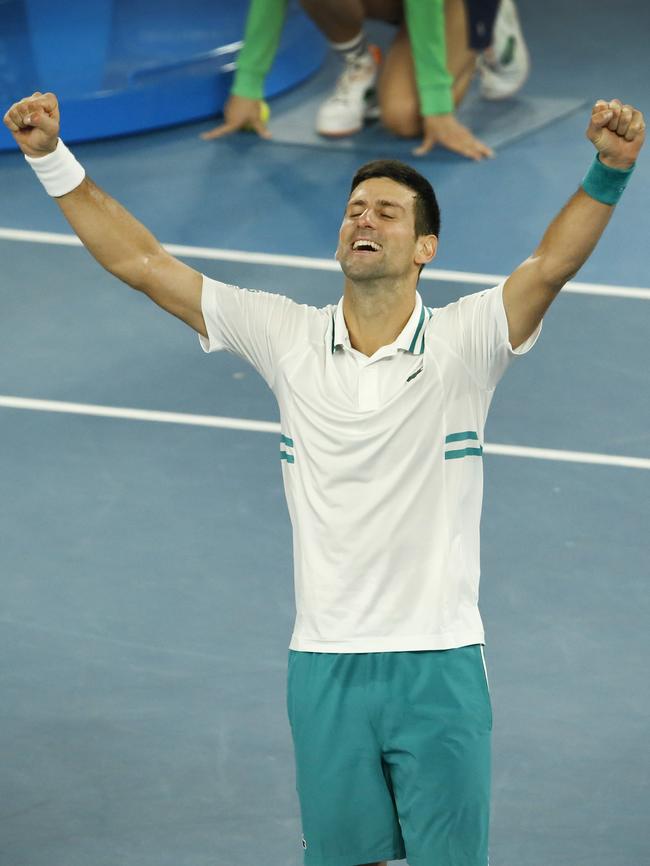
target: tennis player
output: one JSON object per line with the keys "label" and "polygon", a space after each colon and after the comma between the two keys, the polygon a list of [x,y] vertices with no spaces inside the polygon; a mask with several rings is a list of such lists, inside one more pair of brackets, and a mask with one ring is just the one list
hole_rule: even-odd
{"label": "tennis player", "polygon": [[294,744],[306,866],[371,866],[407,857],[410,866],[488,866],[491,706],[483,655],[484,632],[477,605],[484,423],[495,387],[511,360],[528,351],[537,338],[546,309],[589,256],[607,224],[633,170],[645,136],[642,112],[617,100],[595,102],[586,133],[598,152],[581,185],[549,226],[536,250],[502,284],[440,308],[427,308],[416,289],[420,270],[437,254],[439,209],[429,181],[405,164],[384,160],[363,166],[352,181],[336,251],[345,279],[340,303],[319,309],[297,304],[284,296],[252,292],[214,281],[172,257],[146,229],[90,179],[59,138],[59,108],[53,93],[36,93],[10,107],[4,120],[29,162],[88,250],[106,269],[196,330],[205,351],[228,350],[248,359],[275,392],[281,415],[280,459],[293,530],[297,617],[289,651],[287,703]]}

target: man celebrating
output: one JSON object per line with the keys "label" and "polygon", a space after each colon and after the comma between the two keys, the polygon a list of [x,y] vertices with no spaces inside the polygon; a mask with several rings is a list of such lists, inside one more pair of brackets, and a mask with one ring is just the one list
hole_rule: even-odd
{"label": "man celebrating", "polygon": [[108,270],[198,331],[205,351],[227,349],[248,359],[273,389],[280,407],[282,472],[293,527],[297,618],[290,645],[287,704],[293,734],[306,866],[381,866],[386,860],[407,858],[411,866],[487,866],[492,714],[482,651],[484,633],[477,605],[484,423],[494,390],[510,361],[533,346],[547,307],[593,251],[632,172],[646,133],[641,112],[616,100],[595,102],[587,132],[598,153],[581,186],[549,226],[536,250],[502,284],[438,309],[427,308],[416,290],[420,269],[436,256],[440,212],[430,182],[408,166],[388,159],[363,165],[353,179],[336,250],[345,277],[343,299],[322,309],[299,305],[283,296],[250,292],[209,279],[169,255],[142,225],[90,180],[59,138],[59,111],[55,95],[37,93],[11,106],[4,120],[31,165],[89,251]]}

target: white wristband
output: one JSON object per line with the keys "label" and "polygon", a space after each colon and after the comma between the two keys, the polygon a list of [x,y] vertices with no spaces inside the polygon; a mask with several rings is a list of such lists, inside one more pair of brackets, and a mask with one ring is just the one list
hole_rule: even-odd
{"label": "white wristband", "polygon": [[25,159],[33,169],[49,195],[55,197],[62,196],[76,188],[83,180],[85,176],[85,170],[59,137],[56,149],[52,152],[43,157],[30,157],[25,155]]}

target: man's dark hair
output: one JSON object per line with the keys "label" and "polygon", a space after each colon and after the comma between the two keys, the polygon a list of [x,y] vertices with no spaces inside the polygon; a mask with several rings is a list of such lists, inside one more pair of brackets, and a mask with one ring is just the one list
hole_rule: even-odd
{"label": "man's dark hair", "polygon": [[350,195],[359,184],[371,178],[388,178],[414,191],[416,195],[414,206],[415,226],[415,236],[431,234],[439,236],[440,226],[440,211],[434,191],[429,181],[411,166],[398,160],[383,159],[369,162],[359,168],[353,178],[350,190]]}

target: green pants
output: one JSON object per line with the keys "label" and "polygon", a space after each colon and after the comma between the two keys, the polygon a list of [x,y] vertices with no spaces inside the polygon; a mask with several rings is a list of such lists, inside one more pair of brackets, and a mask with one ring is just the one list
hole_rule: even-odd
{"label": "green pants", "polygon": [[492,711],[481,645],[474,645],[450,650],[338,654],[289,651],[287,705],[294,743],[298,795],[301,807],[305,866],[355,866],[378,861],[408,858],[409,866],[488,866],[488,842]]}

